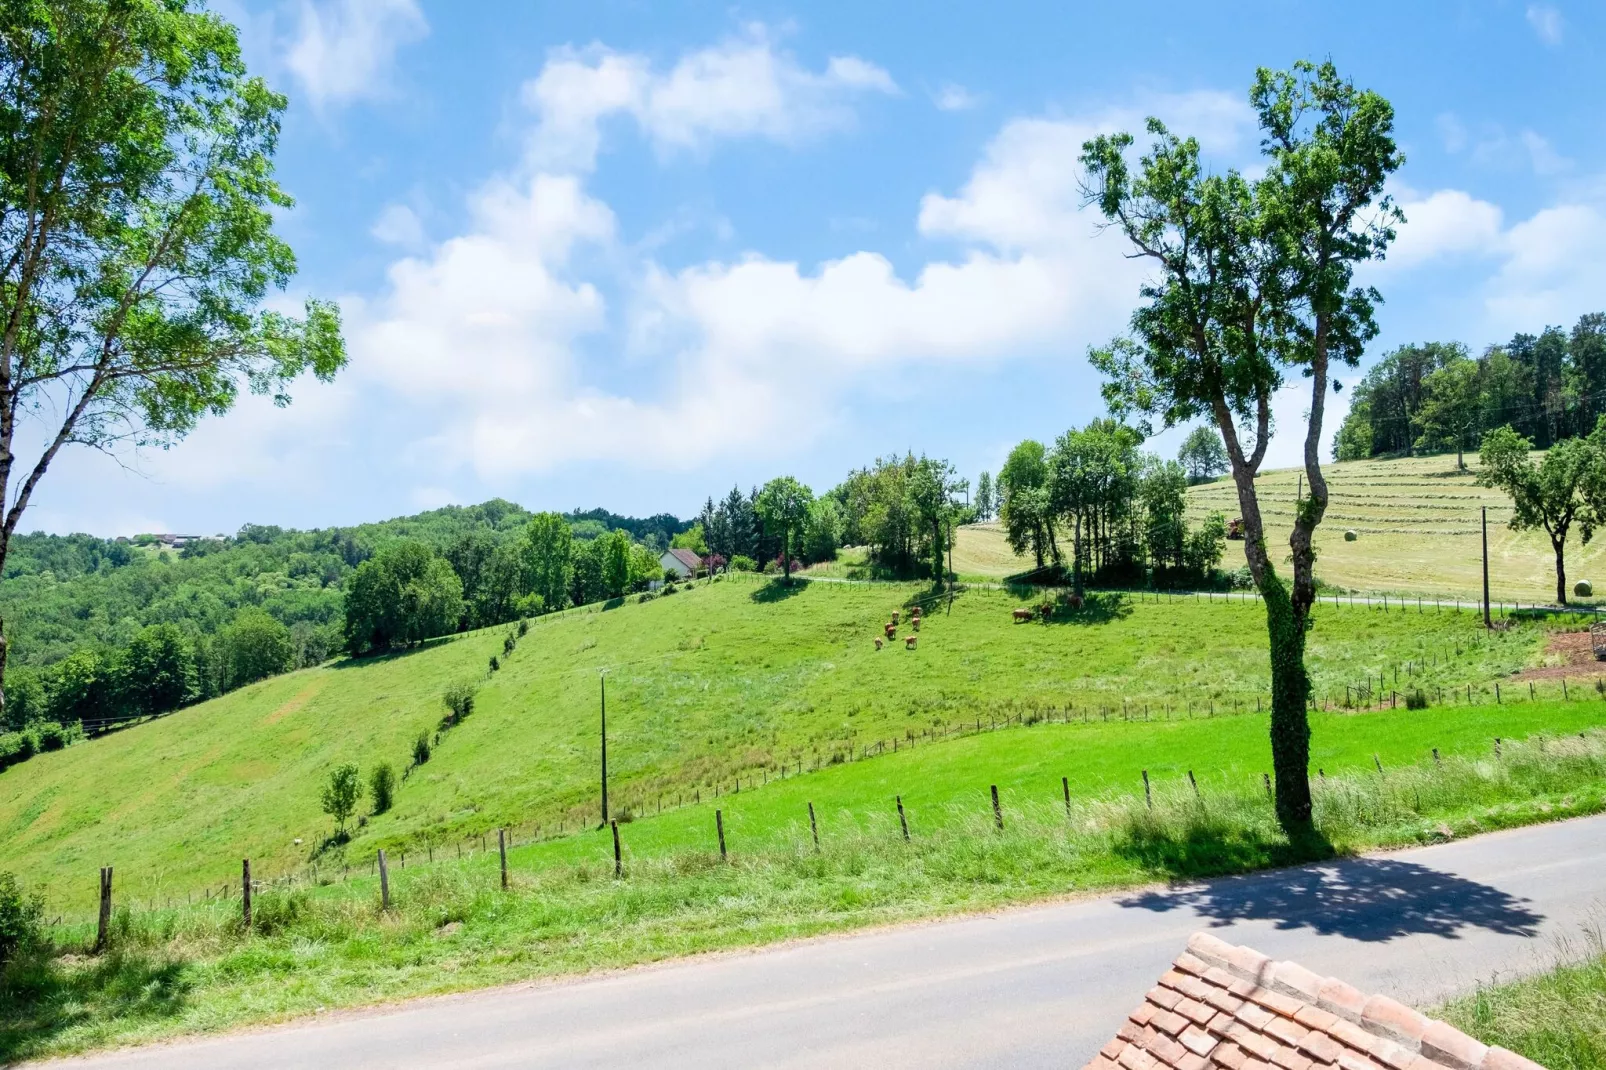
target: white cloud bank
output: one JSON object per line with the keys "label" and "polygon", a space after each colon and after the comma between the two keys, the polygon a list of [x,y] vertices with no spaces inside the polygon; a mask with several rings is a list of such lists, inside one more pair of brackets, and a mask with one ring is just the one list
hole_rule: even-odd
{"label": "white cloud bank", "polygon": [[286,64],[316,108],[381,97],[390,91],[390,70],[400,47],[426,37],[429,27],[415,0],[301,0],[297,12],[297,29],[284,57]]}

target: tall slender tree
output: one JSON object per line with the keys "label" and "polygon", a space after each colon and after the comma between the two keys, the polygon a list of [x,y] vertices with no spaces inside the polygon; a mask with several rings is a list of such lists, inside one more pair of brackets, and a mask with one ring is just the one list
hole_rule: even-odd
{"label": "tall slender tree", "polygon": [[756,497],[755,512],[769,532],[779,536],[784,579],[789,584],[793,536],[799,532],[807,519],[813,495],[809,488],[789,475],[770,480]]}
{"label": "tall slender tree", "polygon": [[[1134,141],[1129,134],[1102,135],[1085,143],[1086,193],[1154,272],[1131,323],[1133,334],[1092,355],[1107,377],[1105,395],[1115,412],[1139,411],[1170,426],[1202,416],[1213,418],[1227,448],[1245,530],[1245,556],[1267,612],[1272,688],[1271,738],[1278,818],[1292,836],[1310,833],[1308,677],[1303,656],[1315,597],[1313,536],[1330,500],[1318,454],[1332,368],[1358,363],[1365,343],[1375,336],[1376,291],[1352,284],[1355,264],[1383,256],[1401,216],[1383,189],[1403,160],[1393,138],[1393,109],[1385,99],[1342,78],[1332,64],[1300,62],[1287,71],[1258,70],[1250,96],[1262,134],[1265,175],[1252,183],[1237,172],[1207,173],[1196,140],[1178,138],[1156,119],[1147,122],[1153,145],[1134,167],[1127,154]],[[1310,393],[1304,440],[1304,464],[1308,494],[1298,507],[1290,537],[1291,585],[1280,576],[1266,538],[1255,482],[1271,436],[1271,399],[1291,370],[1307,378]]]}
{"label": "tall slender tree", "polygon": [[[274,216],[292,204],[274,179],[273,159],[286,100],[246,73],[234,27],[193,0],[40,0],[0,6],[0,503],[0,568],[32,495],[63,446],[82,444],[105,450],[127,443],[166,445],[184,436],[204,414],[228,411],[243,389],[288,403],[288,385],[305,371],[328,380],[346,361],[335,305],[309,300],[302,319],[262,308],[269,291],[284,288],[296,270],[293,253],[273,232]],[[42,449],[32,460],[17,456],[15,437],[20,419],[49,414]],[[0,674],[7,652],[0,629]]]}

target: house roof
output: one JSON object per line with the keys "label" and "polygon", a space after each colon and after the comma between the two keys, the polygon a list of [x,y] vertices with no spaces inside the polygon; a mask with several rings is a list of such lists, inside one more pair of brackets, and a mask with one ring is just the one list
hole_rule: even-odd
{"label": "house roof", "polygon": [[1544,1070],[1535,1063],[1500,1047],[1489,1047],[1384,995],[1367,996],[1342,981],[1317,975],[1295,963],[1274,961],[1250,948],[1231,945],[1209,934],[1198,933],[1111,1040],[1087,1065],[1085,1070],[1204,1070],[1218,1066],[1231,1070]]}
{"label": "house roof", "polygon": [[688,549],[680,548],[671,548],[667,552],[688,568],[695,570],[701,567],[702,561],[698,554]]}

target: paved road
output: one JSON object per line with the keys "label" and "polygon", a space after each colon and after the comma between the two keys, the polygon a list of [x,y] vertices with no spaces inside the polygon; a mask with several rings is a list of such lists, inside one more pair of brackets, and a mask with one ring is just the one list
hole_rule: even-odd
{"label": "paved road", "polygon": [[1410,1002],[1429,1003],[1491,977],[1541,968],[1554,954],[1556,938],[1576,933],[1606,910],[1606,816],[1510,832],[1397,854],[805,943],[756,953],[697,960],[564,984],[508,988],[214,1039],[74,1061],[69,1065],[109,1070],[296,1067],[1038,1067],[1078,1066],[1105,1041],[1195,930],[1212,926],[1223,937]]}

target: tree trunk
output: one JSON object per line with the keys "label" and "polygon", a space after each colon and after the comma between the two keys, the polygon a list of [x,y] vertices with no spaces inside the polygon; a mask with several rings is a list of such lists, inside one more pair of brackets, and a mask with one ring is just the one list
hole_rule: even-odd
{"label": "tree trunk", "polygon": [[790,526],[783,526],[783,544],[782,548],[783,566],[783,581],[789,585],[790,580],[790,561],[789,544]]}
{"label": "tree trunk", "polygon": [[1073,557],[1074,591],[1079,596],[1084,594],[1082,564],[1083,559],[1082,538],[1082,516],[1079,509],[1075,514],[1073,541]]}
{"label": "tree trunk", "polygon": [[1564,557],[1565,535],[1559,540],[1552,538],[1555,560],[1557,601],[1558,605],[1564,606],[1568,605]]}

